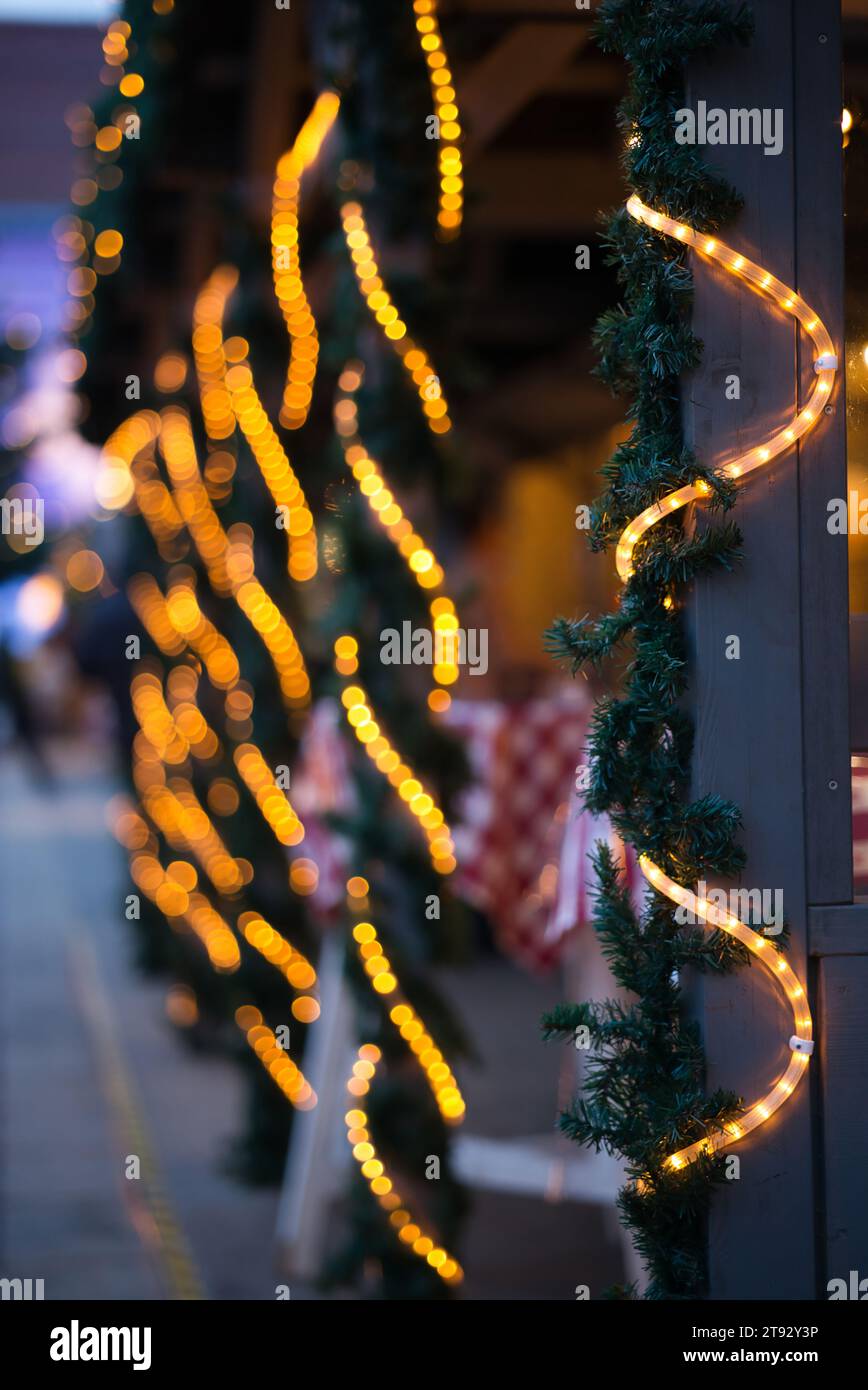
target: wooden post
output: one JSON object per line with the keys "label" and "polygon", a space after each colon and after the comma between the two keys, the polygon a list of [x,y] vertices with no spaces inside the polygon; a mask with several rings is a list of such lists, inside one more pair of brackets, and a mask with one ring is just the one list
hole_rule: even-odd
{"label": "wooden post", "polygon": [[[826,530],[826,500],[846,494],[842,370],[827,415],[798,451],[786,453],[743,485],[734,516],[744,535],[743,560],[733,575],[716,574],[698,583],[689,602],[695,660],[691,689],[696,723],[695,794],[721,792],[742,806],[748,863],[742,887],[782,889],[784,913],[790,928],[789,960],[803,981],[807,979],[809,905],[848,903],[851,897],[850,799],[847,691],[847,557]],[[780,154],[766,154],[762,145],[711,146],[704,154],[744,194],[744,211],[723,238],[799,291],[825,321],[843,359],[839,5],[836,0],[767,0],[753,7],[757,30],[749,49],[723,49],[689,68],[688,106],[781,110],[784,146]],[[821,1296],[823,1234],[814,1213],[823,1209],[819,1087],[824,1039],[817,989],[811,989],[811,1007],[821,1032],[810,1078],[772,1121],[732,1151],[740,1157],[741,1173],[715,1198],[710,1226],[710,1293],[716,1299],[803,1299]],[[811,347],[782,315],[707,264],[696,262],[695,330],[704,343],[704,361],[686,391],[686,425],[698,456],[720,462],[772,433],[800,404],[811,380]],[[747,967],[724,979],[696,981],[694,998],[704,1026],[709,1088],[728,1086],[752,1102],[766,1091],[788,1062],[789,1013],[764,971]],[[726,399],[726,378],[740,380],[740,400]],[[740,639],[740,659],[726,658],[729,637]]]}

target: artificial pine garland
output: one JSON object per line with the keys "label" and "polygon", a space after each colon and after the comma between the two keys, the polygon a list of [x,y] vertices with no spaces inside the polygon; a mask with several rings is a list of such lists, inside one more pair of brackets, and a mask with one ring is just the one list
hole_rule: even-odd
{"label": "artificial pine garland", "polygon": [[[598,845],[594,858],[597,886],[594,924],[615,979],[636,1001],[561,1005],[544,1018],[545,1036],[573,1040],[579,1027],[588,1027],[592,1051],[582,1096],[561,1119],[561,1130],[580,1144],[602,1147],[624,1158],[628,1180],[617,1202],[649,1274],[648,1298],[699,1298],[706,1288],[706,1218],[714,1186],[725,1180],[723,1155],[702,1156],[680,1172],[663,1166],[673,1147],[696,1140],[736,1118],[741,1102],[730,1092],[704,1093],[705,1062],[698,1027],[687,1019],[678,979],[685,966],[721,972],[748,960],[747,951],[720,932],[679,927],[670,901],[653,891],[638,915],[608,846]],[[623,695],[599,700],[591,723],[587,808],[608,817],[623,838],[681,883],[739,873],[745,855],[734,839],[741,817],[735,804],[713,795],[687,801],[694,730],[681,705],[687,682],[685,635],[672,592],[702,572],[733,565],[741,539],[732,522],[686,536],[679,516],[658,522],[644,540],[641,561],[624,587],[618,610],[595,621],[558,619],[546,638],[552,653],[573,666],[596,665],[629,642]],[[683,247],[650,231],[621,210],[609,218],[604,242],[623,289],[623,304],[598,320],[599,377],[630,400],[631,433],[603,470],[608,486],[592,510],[591,547],[604,550],[643,509],[684,483],[705,479],[711,506],[725,512],[734,502],[734,485],[697,460],[683,442],[679,377],[697,366],[702,349],[689,324],[693,283]],[[747,42],[752,26],[746,6],[706,0],[603,0],[596,30],[602,49],[622,54],[630,66],[630,88],[619,112],[627,182],[644,202],[692,226],[715,232],[736,212],[740,201],[733,189],[706,168],[696,147],[674,143],[675,112],[684,105],[683,72],[687,59],[722,42]]]}

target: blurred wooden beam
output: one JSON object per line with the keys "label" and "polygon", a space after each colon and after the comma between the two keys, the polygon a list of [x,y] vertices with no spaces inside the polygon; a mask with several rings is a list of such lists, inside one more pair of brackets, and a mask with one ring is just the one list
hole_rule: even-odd
{"label": "blurred wooden beam", "polygon": [[621,202],[624,192],[616,158],[584,154],[535,152],[487,154],[473,172],[473,196],[468,209],[468,218],[476,229],[495,229],[501,232],[555,236],[591,230],[596,226],[598,212]]}
{"label": "blurred wooden beam", "polygon": [[304,56],[301,51],[302,31],[298,21],[271,6],[263,6],[259,12],[253,44],[253,58],[256,80],[249,83],[248,98],[245,173],[249,182],[256,216],[265,219],[270,211],[271,191],[276,164],[296,133],[292,126],[298,115],[298,98],[308,79]]}
{"label": "blurred wooden beam", "polygon": [[573,22],[572,17],[569,23],[526,22],[511,26],[500,42],[461,78],[459,97],[468,131],[466,158],[471,161],[492,141],[535,96],[547,89],[568,66],[589,40],[590,25]]}

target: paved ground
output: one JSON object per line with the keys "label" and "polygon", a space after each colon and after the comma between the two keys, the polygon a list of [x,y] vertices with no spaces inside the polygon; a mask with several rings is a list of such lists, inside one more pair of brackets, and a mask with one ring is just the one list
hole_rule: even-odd
{"label": "paved ground", "polygon": [[[122,911],[128,886],[122,855],[106,829],[103,806],[115,787],[92,749],[76,755],[67,748],[53,756],[62,769],[60,787],[48,793],[35,789],[20,762],[6,755],[0,768],[0,865],[2,940],[2,1052],[6,1103],[2,1129],[3,1275],[45,1279],[46,1298],[175,1298],[186,1277],[199,1280],[204,1296],[216,1298],[274,1297],[273,1239],[277,1194],[242,1188],[219,1173],[219,1162],[238,1126],[241,1092],[235,1067],[214,1058],[188,1055],[173,1035],[163,1014],[164,986],[146,982],[130,965],[130,932]],[[168,1203],[170,1234],[180,1232],[180,1251],[161,1256],[152,1215],[139,1196],[139,1185],[124,1178],[123,1158],[135,1148],[139,1134],[154,1152]]]}
{"label": "paved ground", "polygon": [[[0,763],[0,906],[2,969],[0,1035],[6,1104],[2,1122],[2,1207],[5,1217],[0,1276],[45,1279],[45,1298],[157,1298],[272,1299],[277,1281],[274,1239],[279,1194],[242,1187],[221,1173],[221,1160],[240,1125],[241,1087],[233,1065],[184,1050],[164,1018],[164,986],[146,981],[130,964],[130,932],[122,911],[128,884],[123,857],[105,827],[104,804],[116,787],[98,750],[64,745],[52,750],[60,781],[53,791],[38,789],[17,757],[6,753]],[[464,1250],[468,1299],[573,1299],[576,1283],[590,1283],[593,1295],[623,1275],[612,1226],[599,1207],[532,1196],[477,1191]],[[539,1045],[537,1023],[540,1011],[561,994],[557,981],[539,984],[493,958],[445,980],[473,1029],[485,1066],[464,1076],[473,1134],[499,1138],[550,1133],[556,1106],[560,1055]],[[146,1201],[141,1185],[124,1178],[124,1157],[147,1151],[157,1188]],[[307,1293],[293,1285],[294,1299]]]}

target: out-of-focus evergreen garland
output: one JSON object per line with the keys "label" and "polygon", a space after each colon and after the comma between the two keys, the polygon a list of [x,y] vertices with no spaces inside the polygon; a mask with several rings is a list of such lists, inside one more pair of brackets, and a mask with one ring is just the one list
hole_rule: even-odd
{"label": "out-of-focus evergreen garland", "polygon": [[[200,285],[190,284],[183,254],[190,170],[208,171],[212,186],[197,213],[207,212],[203,235],[212,242],[205,256],[236,259],[242,274],[230,314],[252,336],[255,367],[269,361],[268,342],[256,331],[264,321],[272,323],[274,375],[280,381],[286,341],[272,303],[267,243],[247,225],[234,183],[241,155],[239,143],[228,138],[238,127],[244,92],[235,67],[221,101],[205,113],[190,77],[210,54],[246,52],[253,28],[243,14],[227,11],[203,29],[205,6],[185,6],[157,14],[147,0],[126,0],[119,18],[130,26],[129,55],[121,71],[140,72],[146,83],[141,95],[124,101],[112,87],[93,110],[97,127],[116,122],[129,107],[141,118],[139,137],[123,140],[113,157],[122,173],[122,180],[76,211],[93,227],[84,263],[93,258],[92,241],[105,228],[119,229],[125,239],[119,267],[99,276],[84,331],[72,338],[87,354],[87,371],[80,385],[89,409],[84,428],[100,445],[134,411],[182,403],[189,414],[201,466],[208,454],[189,349],[193,297]],[[307,1029],[289,1012],[294,996],[279,972],[243,943],[240,969],[233,974],[216,974],[190,931],[168,930],[159,909],[140,893],[140,919],[134,922],[138,961],[148,972],[165,974],[193,993],[196,1021],[179,1030],[191,1046],[231,1054],[246,1074],[243,1125],[225,1157],[235,1174],[252,1183],[277,1183],[282,1175],[293,1111],[234,1025],[236,1007],[252,1002],[274,1026],[290,1026],[292,1056],[302,1064]],[[128,508],[98,538],[117,592],[93,605],[79,603],[73,641],[84,671],[105,681],[117,696],[123,759],[137,730],[127,693],[131,676],[147,668],[165,677],[168,666],[130,608],[124,589],[134,573],[153,573],[164,592],[176,567],[157,557],[152,536],[136,507]],[[222,752],[202,766],[195,758],[173,771],[185,773],[233,856],[247,859],[256,872],[243,894],[221,899],[206,881],[201,885],[225,919],[233,923],[243,908],[260,914],[310,958],[318,942],[304,902],[288,889],[286,856],[242,785],[237,811],[216,813],[207,798],[210,783],[219,778],[238,783],[225,723],[224,692],[212,687],[203,668],[199,686],[200,709],[221,740]],[[206,615],[230,641],[255,700],[247,736],[257,743],[271,768],[294,764],[300,722],[287,720],[274,671],[259,639],[234,602],[211,592],[203,563],[182,532],[177,559],[194,572],[198,600]],[[215,502],[224,529],[239,521],[254,526],[257,575],[299,633],[299,598],[285,571],[285,533],[274,527],[274,508],[246,442],[237,437],[238,466],[230,496]],[[171,395],[155,392],[151,379],[156,355],[182,346],[190,364],[184,387]],[[166,300],[159,344],[147,340],[141,298],[145,284]],[[123,658],[127,633],[140,634],[143,660],[133,664]],[[164,864],[178,855],[155,832],[154,843]],[[140,377],[140,394],[130,399],[124,390],[131,371]],[[94,174],[109,163],[93,150]],[[214,267],[206,258],[203,277]]]}
{"label": "out-of-focus evergreen garland", "polygon": [[[361,0],[334,4],[320,50],[323,84],[340,92],[336,211],[345,200],[361,201],[386,282],[414,334],[446,377],[452,365],[437,341],[448,342],[449,307],[443,293],[431,288],[431,245],[436,215],[436,147],[424,139],[431,101],[412,8],[405,0],[385,0],[373,7]],[[344,632],[359,640],[359,682],[368,692],[379,722],[448,815],[466,774],[463,753],[455,740],[436,724],[425,702],[431,676],[427,668],[386,666],[380,661],[380,633],[409,619],[415,628],[431,627],[427,603],[404,560],[372,516],[333,438],[325,543],[335,571],[334,602],[322,624],[330,642]],[[351,844],[352,872],[365,875],[371,887],[365,914],[375,923],[403,990],[451,1064],[470,1050],[460,1024],[430,980],[430,964],[461,955],[466,922],[447,880],[433,871],[423,834],[348,730],[356,804],[341,826]],[[430,435],[411,382],[366,310],[341,239],[340,267],[331,306],[320,322],[322,367],[334,378],[351,358],[365,362],[364,383],[357,393],[360,438],[438,554],[448,542],[443,522],[459,485],[452,445]],[[454,1252],[466,1200],[449,1167],[449,1129],[437,1109],[421,1068],[388,1021],[389,1000],[374,993],[348,940],[348,976],[358,1010],[360,1039],[381,1047],[384,1059],[365,1104],[376,1145],[423,1228]],[[403,1246],[364,1182],[354,1173],[349,1196],[351,1234],[326,1271],[327,1280],[344,1282],[376,1267],[383,1298],[442,1298],[449,1290],[430,1267]],[[425,1180],[428,1156],[440,1159],[439,1179]],[[431,894],[439,898],[439,918],[425,915]]]}
{"label": "out-of-focus evergreen garland", "polygon": [[[618,1197],[619,1209],[649,1273],[648,1298],[696,1298],[706,1287],[706,1218],[714,1187],[724,1180],[724,1156],[703,1157],[679,1172],[662,1166],[668,1154],[737,1116],[740,1099],[727,1092],[704,1093],[704,1058],[698,1027],[687,1017],[678,981],[684,967],[723,972],[746,960],[747,953],[720,932],[679,927],[668,899],[652,891],[638,916],[609,847],[600,844],[593,859],[597,881],[595,927],[617,983],[637,998],[635,1004],[610,1001],[559,1006],[544,1018],[545,1036],[573,1039],[579,1026],[588,1027],[592,1047],[582,1095],[560,1121],[563,1132],[580,1144],[605,1148],[624,1157],[628,1180]],[[599,700],[591,725],[588,809],[608,815],[623,839],[681,883],[738,873],[745,858],[734,837],[741,820],[737,806],[714,795],[687,801],[694,730],[681,705],[687,682],[687,659],[682,620],[672,594],[698,574],[734,564],[741,538],[731,522],[688,536],[675,516],[656,525],[638,549],[635,573],[624,587],[617,610],[594,621],[558,619],[547,637],[552,653],[578,669],[604,661],[626,642],[629,653],[622,696]],[[731,508],[734,487],[698,461],[684,444],[679,378],[698,364],[702,348],[690,327],[692,280],[684,248],[642,226],[621,209],[608,220],[606,243],[623,289],[623,304],[598,320],[599,376],[630,401],[631,433],[603,470],[608,486],[593,509],[591,544],[600,551],[616,540],[630,520],[664,494],[699,477],[708,481],[713,508]],[[629,92],[619,112],[628,185],[650,206],[712,233],[730,219],[740,204],[734,190],[707,170],[696,147],[674,143],[674,112],[684,105],[684,63],[720,43],[749,40],[752,22],[745,6],[721,0],[603,0],[596,31],[603,50],[623,55],[630,67]]]}
{"label": "out-of-focus evergreen garland", "polygon": [[[121,144],[122,182],[78,212],[92,224],[89,241],[108,226],[125,236],[120,266],[99,281],[80,342],[89,365],[80,387],[91,407],[86,429],[100,444],[128,413],[173,402],[150,387],[155,351],[189,346],[192,294],[181,219],[193,214],[201,223],[203,278],[218,260],[233,260],[241,272],[225,332],[247,335],[255,378],[274,420],[288,347],[271,286],[267,240],[247,222],[239,179],[244,91],[237,62],[229,67],[230,84],[213,107],[203,108],[198,94],[207,57],[219,75],[221,55],[249,53],[253,25],[243,9],[206,16],[203,3],[156,16],[147,0],[126,0],[120,16],[131,25],[128,69],[143,73],[146,90],[129,104],[142,116],[140,141]],[[256,572],[300,637],[317,696],[334,687],[328,654],[334,637],[350,630],[360,639],[360,673],[385,728],[447,813],[466,772],[461,750],[430,716],[424,670],[385,668],[379,660],[380,632],[410,618],[417,627],[431,624],[423,598],[401,558],[373,521],[334,439],[330,408],[336,379],[349,357],[365,359],[367,379],[358,397],[361,436],[427,535],[444,546],[443,518],[461,486],[450,447],[433,440],[397,359],[379,340],[359,293],[335,215],[310,217],[302,194],[301,273],[315,260],[328,268],[315,304],[321,339],[320,368],[308,425],[283,439],[319,519],[322,566],[306,607],[324,615],[319,636],[300,616],[298,588],[285,580],[285,540],[246,442],[236,433],[237,469],[230,495],[216,503],[224,527],[241,520],[255,527]],[[438,364],[437,331],[449,322],[446,296],[437,299],[426,276],[436,206],[436,147],[424,141],[430,97],[411,6],[401,0],[371,6],[340,0],[327,11],[310,6],[315,46],[322,44],[323,87],[336,85],[344,104],[328,179],[339,178],[334,207],[348,196],[362,200],[396,300]],[[450,1061],[471,1051],[459,1024],[431,983],[429,965],[461,954],[464,919],[445,882],[431,867],[424,836],[390,787],[352,741],[355,808],[340,827],[352,843],[352,871],[370,880],[366,914],[374,921],[404,992]],[[384,1055],[366,1105],[377,1147],[424,1229],[454,1250],[465,1198],[450,1172],[447,1129],[418,1063],[388,1021],[385,1000],[373,992],[349,936],[355,917],[347,919],[347,972],[359,1010],[359,1039],[379,1045]],[[236,1150],[236,1166],[249,1180],[277,1180],[283,1164],[291,1109],[229,1022],[237,1004],[254,1002],[273,1025],[289,1020],[289,991],[277,972],[246,950],[237,974],[215,977],[200,947],[184,933],[168,932],[158,911],[143,898],[139,937],[142,962],[187,984],[197,999],[199,1021],[190,1040],[230,1048],[249,1070],[248,1127]],[[448,1290],[432,1268],[404,1246],[355,1171],[349,1197],[351,1236],[326,1273],[337,1284],[364,1278],[368,1289],[388,1298],[440,1298]],[[242,788],[240,809],[217,827],[231,850],[256,866],[242,902],[215,903],[228,919],[250,906],[310,956],[316,941],[304,904],[287,889],[285,857]],[[211,593],[193,546],[180,558],[195,570],[199,604],[231,642],[256,696],[251,734],[271,767],[294,761],[296,727],[289,731],[270,663],[236,606]],[[130,674],[120,634],[141,630],[121,591],[98,605],[79,645],[87,666],[118,689],[125,742],[134,735],[125,696]],[[154,572],[164,590],[172,567],[156,560],[152,537],[133,507],[110,527],[116,555],[106,565],[119,587],[135,572]],[[157,322],[174,335],[162,344],[144,340],[140,293],[145,283],[165,294],[168,306]],[[199,689],[203,712],[222,738],[222,697],[203,672]],[[189,413],[202,461],[205,444],[192,369],[179,396]],[[97,126],[114,121],[122,104],[112,90],[95,114]],[[210,765],[196,789],[204,800],[208,777],[234,774],[230,762]],[[124,379],[130,370],[141,374],[141,399],[124,400]],[[193,206],[188,192],[205,167],[204,195]],[[305,1030],[292,1023],[292,1052],[297,1061]],[[393,272],[389,251],[397,247],[411,256]],[[439,1180],[425,1180],[430,1156],[440,1159]],[[431,894],[440,897],[440,919],[425,914]],[[163,662],[142,633],[142,644],[156,670]],[[201,769],[182,768],[195,782]]]}

